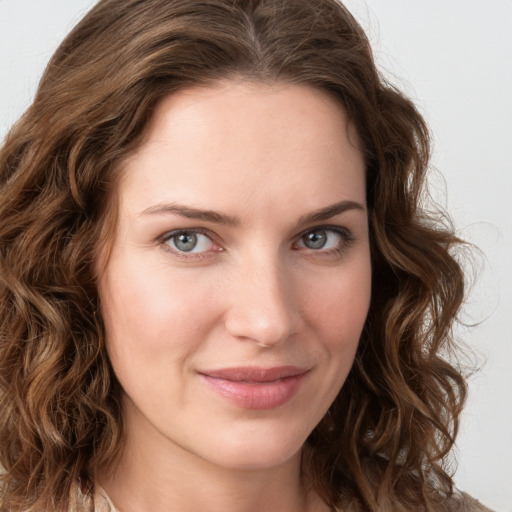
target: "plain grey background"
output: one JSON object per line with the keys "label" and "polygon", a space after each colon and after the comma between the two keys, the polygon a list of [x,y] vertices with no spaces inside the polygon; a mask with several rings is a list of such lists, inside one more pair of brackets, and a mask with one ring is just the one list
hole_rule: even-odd
{"label": "plain grey background", "polygon": [[[466,323],[480,323],[474,329],[460,328],[458,334],[479,352],[484,368],[470,380],[470,397],[458,443],[459,468],[456,474],[456,485],[500,512],[512,512],[512,338],[510,324],[512,313],[512,73],[512,0],[494,0],[346,0],[346,4],[366,29],[374,47],[376,59],[385,73],[414,99],[431,127],[435,143],[433,165],[444,177],[433,174],[432,188],[437,200],[448,208],[453,217],[460,236],[477,245],[483,253],[478,269],[479,278],[462,316]],[[59,42],[94,2],[89,0],[0,0],[0,139],[29,104],[46,63]]]}

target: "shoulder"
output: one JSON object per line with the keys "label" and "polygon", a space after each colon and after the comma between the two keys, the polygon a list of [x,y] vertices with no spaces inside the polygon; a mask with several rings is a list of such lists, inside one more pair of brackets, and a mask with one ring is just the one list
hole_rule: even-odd
{"label": "shoulder", "polygon": [[[451,497],[444,499],[432,508],[429,508],[430,511],[435,512],[494,512],[469,495],[459,491],[455,491]],[[336,509],[336,512],[364,512],[360,505],[352,504],[352,506]],[[394,508],[393,507],[394,512],[410,512],[410,508],[401,504],[400,505],[396,504]]]}
{"label": "shoulder", "polygon": [[483,505],[477,500],[465,493],[457,491],[446,503],[446,507],[445,505],[440,512],[493,512],[492,510]]}

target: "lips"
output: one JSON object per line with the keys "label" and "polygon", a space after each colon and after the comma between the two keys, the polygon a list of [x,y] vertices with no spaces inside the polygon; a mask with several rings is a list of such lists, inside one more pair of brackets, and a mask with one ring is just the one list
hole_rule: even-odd
{"label": "lips", "polygon": [[283,366],[270,368],[239,367],[205,371],[199,373],[209,388],[236,406],[242,408],[259,410],[276,408],[284,405],[296,395],[303,381],[309,370],[293,366]]}

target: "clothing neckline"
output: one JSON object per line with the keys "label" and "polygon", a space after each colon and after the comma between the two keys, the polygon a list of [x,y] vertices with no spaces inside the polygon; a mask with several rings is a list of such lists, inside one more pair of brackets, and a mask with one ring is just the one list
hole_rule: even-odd
{"label": "clothing neckline", "polygon": [[106,492],[101,486],[96,486],[94,497],[94,512],[119,512]]}

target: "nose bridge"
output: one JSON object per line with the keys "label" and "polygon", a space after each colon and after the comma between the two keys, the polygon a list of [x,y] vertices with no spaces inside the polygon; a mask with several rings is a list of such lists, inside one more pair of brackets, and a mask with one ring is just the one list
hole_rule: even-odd
{"label": "nose bridge", "polygon": [[299,315],[294,294],[294,284],[288,268],[280,260],[277,254],[267,250],[256,250],[238,267],[238,272],[232,283],[232,299],[226,320],[226,326],[231,335],[240,338],[250,339],[262,346],[271,346],[291,336],[296,328]]}

